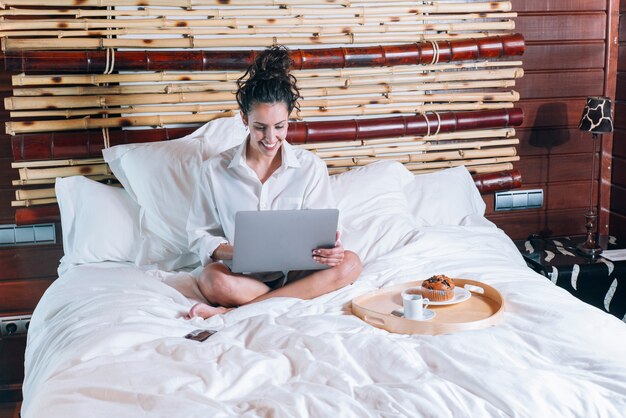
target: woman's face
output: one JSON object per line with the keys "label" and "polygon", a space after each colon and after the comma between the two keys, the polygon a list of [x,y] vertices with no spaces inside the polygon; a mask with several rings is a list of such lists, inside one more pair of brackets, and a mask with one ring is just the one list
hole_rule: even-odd
{"label": "woman's face", "polygon": [[250,140],[248,146],[248,155],[255,158],[274,158],[280,150],[282,143],[286,137],[288,129],[288,110],[285,103],[280,102],[278,103],[256,103],[249,112],[247,117],[242,113],[242,118],[245,124],[248,125],[250,132]]}

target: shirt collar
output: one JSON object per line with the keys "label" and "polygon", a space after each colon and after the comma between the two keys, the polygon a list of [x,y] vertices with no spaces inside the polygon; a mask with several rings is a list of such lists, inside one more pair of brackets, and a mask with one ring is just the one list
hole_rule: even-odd
{"label": "shirt collar", "polygon": [[[283,141],[281,147],[282,158],[282,162],[281,167],[292,167],[296,168],[301,166],[300,162],[298,158],[292,145],[287,142],[288,141]],[[237,148],[233,157],[228,167],[232,168],[236,166],[241,166],[246,165],[246,153],[248,138],[245,139]]]}

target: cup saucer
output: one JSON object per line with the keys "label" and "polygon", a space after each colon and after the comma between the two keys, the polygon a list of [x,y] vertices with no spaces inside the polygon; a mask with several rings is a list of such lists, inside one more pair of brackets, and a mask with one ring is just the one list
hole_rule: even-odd
{"label": "cup saucer", "polygon": [[[428,309],[424,309],[423,315],[423,319],[412,319],[410,320],[422,321],[426,321],[431,319],[435,317],[436,313],[433,311]],[[391,312],[391,314],[398,317],[403,317],[404,319],[403,311],[401,310],[395,310]],[[407,319],[411,319],[409,318],[404,318]]]}
{"label": "cup saucer", "polygon": [[422,321],[426,321],[431,319],[435,317],[436,315],[437,314],[433,311],[429,309],[424,309],[423,315],[422,319],[416,319],[414,320]]}

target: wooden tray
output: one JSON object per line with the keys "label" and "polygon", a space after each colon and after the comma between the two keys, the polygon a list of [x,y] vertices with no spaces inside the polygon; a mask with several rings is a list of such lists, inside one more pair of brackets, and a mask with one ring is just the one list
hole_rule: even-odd
{"label": "wooden tray", "polygon": [[352,312],[369,324],[386,330],[390,332],[405,334],[429,334],[433,335],[485,328],[496,324],[500,321],[504,307],[504,299],[498,290],[484,283],[472,280],[454,278],[456,286],[463,287],[470,285],[466,288],[471,291],[471,297],[466,301],[451,305],[427,306],[437,314],[433,319],[425,321],[417,321],[391,315],[391,311],[403,309],[402,301],[400,293],[405,288],[420,286],[422,281],[409,282],[367,293],[352,300]]}

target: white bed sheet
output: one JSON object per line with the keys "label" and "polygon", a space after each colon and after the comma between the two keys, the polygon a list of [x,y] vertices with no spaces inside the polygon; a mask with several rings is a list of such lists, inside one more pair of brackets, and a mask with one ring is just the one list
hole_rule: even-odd
{"label": "white bed sheet", "polygon": [[[22,417],[252,417],[475,417],[498,416],[541,417],[620,417],[626,412],[626,323],[581,302],[528,268],[510,240],[498,229],[487,227],[435,227],[422,229],[408,245],[365,266],[360,279],[351,286],[310,301],[281,297],[242,307],[209,320],[183,318],[193,301],[182,294],[193,296],[193,277],[188,273],[143,272],[133,266],[113,263],[91,264],[73,268],[52,284],[37,307],[29,329]],[[358,295],[383,286],[422,279],[438,273],[484,281],[499,289],[507,303],[502,324],[487,329],[436,336],[397,335],[370,326],[350,314],[350,301]],[[203,343],[182,339],[183,335],[197,328],[220,330]]]}

